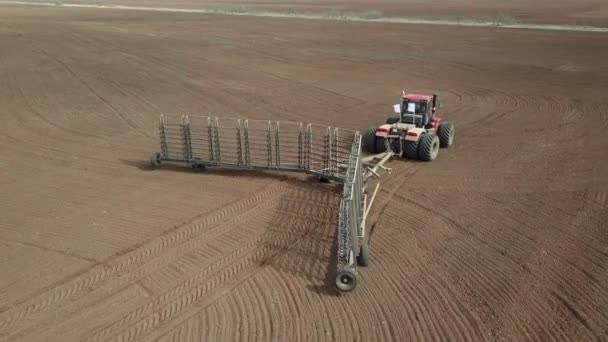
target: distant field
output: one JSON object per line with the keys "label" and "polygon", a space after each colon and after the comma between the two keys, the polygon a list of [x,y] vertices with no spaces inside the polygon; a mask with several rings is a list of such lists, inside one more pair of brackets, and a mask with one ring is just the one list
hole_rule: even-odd
{"label": "distant field", "polygon": [[208,1],[184,0],[165,1],[157,0],[83,0],[71,1],[62,1],[68,3],[75,2],[80,3],[113,4],[194,8],[215,8],[241,10],[249,11],[254,10],[309,13],[335,15],[359,15],[372,17],[380,15],[388,17],[398,17],[457,20],[494,20],[506,22],[544,23],[555,24],[608,26],[608,2],[604,0],[513,0],[509,1],[491,0],[452,1],[448,0],[387,0],[369,1],[349,0],[345,1],[333,0],[324,1],[302,0],[283,1],[217,0]]}

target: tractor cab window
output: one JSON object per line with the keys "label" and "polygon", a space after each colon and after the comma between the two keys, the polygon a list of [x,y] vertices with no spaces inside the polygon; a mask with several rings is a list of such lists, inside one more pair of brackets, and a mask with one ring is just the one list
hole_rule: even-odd
{"label": "tractor cab window", "polygon": [[402,114],[410,113],[419,114],[426,114],[427,104],[426,102],[412,102],[404,101],[403,106],[403,112]]}

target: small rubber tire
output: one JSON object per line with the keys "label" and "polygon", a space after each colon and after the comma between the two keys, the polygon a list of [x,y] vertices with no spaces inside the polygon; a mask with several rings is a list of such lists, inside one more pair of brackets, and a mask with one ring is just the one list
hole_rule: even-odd
{"label": "small rubber tire", "polygon": [[365,133],[362,138],[362,146],[364,151],[371,153],[377,153],[376,150],[376,128],[374,127],[369,127]]}
{"label": "small rubber tire", "polygon": [[161,166],[161,154],[157,152],[153,154],[152,154],[150,158],[150,164],[155,168],[157,168]]}
{"label": "small rubber tire", "polygon": [[453,144],[455,132],[455,128],[453,123],[449,122],[440,122],[438,128],[438,134],[440,142],[440,147],[443,148],[447,148],[451,146]]}
{"label": "small rubber tire", "polygon": [[400,121],[400,117],[398,116],[391,116],[393,117],[389,117],[386,121],[386,124],[392,124],[396,123]]}
{"label": "small rubber tire", "polygon": [[432,161],[436,159],[438,155],[439,151],[439,145],[440,145],[438,136],[431,134],[423,134],[419,141],[418,152],[418,159],[422,161]]}
{"label": "small rubber tire", "polygon": [[369,246],[366,242],[360,246],[360,252],[357,258],[358,264],[360,266],[364,266],[364,267],[369,265]]}
{"label": "small rubber tire", "polygon": [[419,145],[418,141],[414,142],[415,141],[404,141],[403,147],[404,149],[404,157],[407,159],[413,160],[417,160],[418,158],[418,145]]}
{"label": "small rubber tire", "polygon": [[193,163],[191,164],[193,171],[197,172],[198,171],[204,171],[206,168],[204,164],[200,163]]}
{"label": "small rubber tire", "polygon": [[358,282],[358,277],[357,273],[353,270],[349,269],[344,269],[337,272],[335,281],[335,285],[338,290],[344,292],[349,292],[353,290],[357,286]]}
{"label": "small rubber tire", "polygon": [[317,176],[317,179],[319,183],[330,183],[330,179],[327,178],[323,176]]}

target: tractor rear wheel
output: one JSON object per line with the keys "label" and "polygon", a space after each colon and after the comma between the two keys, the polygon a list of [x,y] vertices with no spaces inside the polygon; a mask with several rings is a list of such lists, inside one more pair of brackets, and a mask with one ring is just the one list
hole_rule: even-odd
{"label": "tractor rear wheel", "polygon": [[431,134],[424,134],[420,139],[418,149],[418,159],[424,161],[432,161],[436,159],[439,151],[440,144],[438,136]]}
{"label": "tractor rear wheel", "polygon": [[398,116],[392,116],[394,117],[389,117],[386,122],[386,124],[392,124],[396,123],[400,121],[400,117]]}
{"label": "tractor rear wheel", "polygon": [[376,128],[374,127],[369,127],[365,133],[362,138],[362,146],[364,151],[371,153],[377,153],[376,150]]}
{"label": "tractor rear wheel", "polygon": [[445,148],[449,147],[453,144],[455,129],[454,124],[450,122],[440,122],[439,126],[438,127],[438,134],[440,142],[440,147]]}
{"label": "tractor rear wheel", "polygon": [[415,160],[419,159],[418,158],[418,145],[419,145],[418,141],[414,142],[415,141],[405,141],[404,144],[404,155],[406,159]]}

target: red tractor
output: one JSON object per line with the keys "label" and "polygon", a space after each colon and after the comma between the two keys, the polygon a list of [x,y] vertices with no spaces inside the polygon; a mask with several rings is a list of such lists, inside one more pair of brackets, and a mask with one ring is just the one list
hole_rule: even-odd
{"label": "red tractor", "polygon": [[455,129],[453,123],[444,121],[435,115],[437,106],[437,94],[430,95],[410,94],[403,93],[400,103],[394,106],[396,115],[388,118],[385,124],[378,127],[370,127],[363,136],[362,145],[365,151],[376,154],[391,151],[396,155],[414,160],[431,161],[436,159],[440,148],[447,148],[453,144]]}

